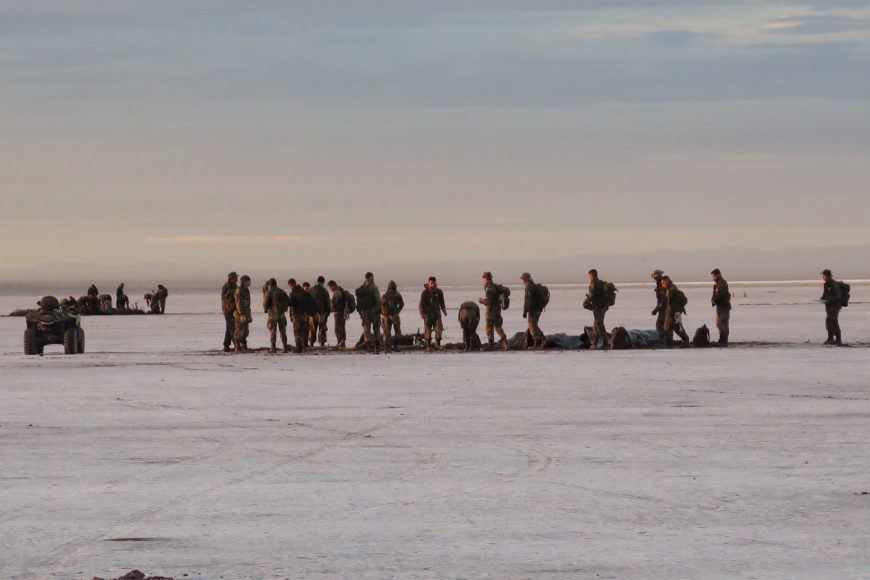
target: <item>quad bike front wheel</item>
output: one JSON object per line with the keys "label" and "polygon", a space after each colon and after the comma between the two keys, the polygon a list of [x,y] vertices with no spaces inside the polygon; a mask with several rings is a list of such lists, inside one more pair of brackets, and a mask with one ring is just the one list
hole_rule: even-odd
{"label": "quad bike front wheel", "polygon": [[77,354],[78,342],[78,329],[74,327],[66,329],[63,336],[64,354]]}
{"label": "quad bike front wheel", "polygon": [[36,329],[30,329],[24,330],[23,346],[25,355],[35,355],[42,354],[42,349],[38,343]]}

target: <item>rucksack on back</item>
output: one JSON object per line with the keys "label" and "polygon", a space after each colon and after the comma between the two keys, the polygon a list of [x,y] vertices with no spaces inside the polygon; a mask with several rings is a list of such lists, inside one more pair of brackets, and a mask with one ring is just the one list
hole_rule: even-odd
{"label": "rucksack on back", "polygon": [[616,301],[616,295],[618,291],[615,285],[611,282],[605,282],[604,289],[605,305],[609,307],[614,306]]}
{"label": "rucksack on back", "polygon": [[697,329],[692,341],[692,345],[695,347],[707,347],[711,346],[710,332],[706,324]]}
{"label": "rucksack on back", "polygon": [[286,291],[281,288],[277,287],[274,289],[275,295],[274,300],[277,307],[279,311],[283,313],[287,311],[290,305],[290,298]]}
{"label": "rucksack on back", "polygon": [[373,303],[372,294],[367,287],[364,285],[359,287],[355,290],[356,298],[356,307],[361,311],[367,311],[371,310],[377,305]]}
{"label": "rucksack on back", "polygon": [[356,300],[353,294],[352,294],[344,290],[344,294],[347,311],[349,314],[355,312],[357,308]]}
{"label": "rucksack on back", "polygon": [[511,292],[510,288],[502,285],[496,285],[499,292],[499,296],[500,306],[502,310],[507,310],[510,306],[510,296]]}
{"label": "rucksack on back", "polygon": [[550,300],[550,292],[547,286],[540,284],[536,284],[537,305],[541,310],[545,309],[548,304]]}
{"label": "rucksack on back", "polygon": [[669,291],[673,293],[673,298],[671,301],[672,305],[681,308],[685,308],[688,302],[688,300],[684,292],[676,288],[673,288]]}
{"label": "rucksack on back", "polygon": [[841,298],[841,306],[846,308],[849,304],[851,287],[850,284],[840,281],[836,281],[839,287]]}

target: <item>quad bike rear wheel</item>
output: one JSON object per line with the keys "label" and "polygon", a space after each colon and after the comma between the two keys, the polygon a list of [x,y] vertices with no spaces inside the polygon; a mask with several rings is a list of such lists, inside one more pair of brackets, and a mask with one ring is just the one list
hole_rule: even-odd
{"label": "quad bike rear wheel", "polygon": [[78,328],[78,339],[77,343],[76,354],[83,354],[85,351],[85,332],[83,328]]}
{"label": "quad bike rear wheel", "polygon": [[78,329],[74,327],[66,329],[63,336],[64,354],[77,354]]}
{"label": "quad bike rear wheel", "polygon": [[23,346],[25,355],[35,355],[42,354],[42,348],[39,346],[37,338],[37,333],[36,329],[29,328],[24,331]]}

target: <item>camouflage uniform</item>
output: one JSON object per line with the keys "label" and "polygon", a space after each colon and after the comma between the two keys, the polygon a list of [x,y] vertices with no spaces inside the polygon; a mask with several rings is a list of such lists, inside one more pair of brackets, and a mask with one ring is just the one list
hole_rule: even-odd
{"label": "camouflage uniform", "polygon": [[424,339],[427,350],[431,347],[431,342],[433,330],[435,335],[436,347],[440,349],[443,329],[441,314],[446,314],[446,307],[443,293],[440,288],[431,288],[427,285],[421,294],[419,305],[419,312],[424,323]]}
{"label": "camouflage uniform", "polygon": [[267,321],[267,327],[270,333],[270,343],[272,352],[276,352],[277,334],[280,332],[281,339],[284,352],[288,352],[287,325],[286,309],[282,309],[282,305],[279,304],[278,297],[280,289],[276,286],[269,286],[264,295],[263,305],[264,311],[268,314]]}
{"label": "camouflage uniform", "polygon": [[827,344],[842,344],[842,338],[841,329],[839,323],[839,315],[842,308],[842,294],[838,282],[832,278],[824,283],[822,301],[825,305],[826,315],[826,328],[828,335]]}
{"label": "camouflage uniform", "polygon": [[156,308],[155,313],[159,311],[160,314],[165,314],[166,300],[168,296],[168,289],[161,285],[158,285],[158,289],[152,298],[152,302],[156,300],[157,306],[157,310]]}
{"label": "camouflage uniform", "polygon": [[[394,287],[388,287],[388,289],[381,297],[380,305],[382,329],[382,333],[385,353],[391,350],[398,350],[399,342],[401,338],[401,321],[400,314],[404,307],[404,303],[402,295]],[[395,333],[394,334],[391,341],[391,333]]]}
{"label": "camouflage uniform", "polygon": [[[373,279],[367,279],[357,291],[357,298],[358,308],[361,319],[364,343],[368,349],[378,352],[380,348],[380,305],[381,295],[379,290]],[[361,303],[361,297],[365,297],[365,301]]]}
{"label": "camouflage uniform", "polygon": [[235,299],[235,292],[238,285],[229,281],[223,285],[221,292],[221,302],[222,310],[225,320],[225,334],[223,343],[224,351],[229,350],[234,338],[235,328],[235,314],[236,310]]}
{"label": "camouflage uniform", "polygon": [[689,344],[690,340],[682,324],[682,316],[686,313],[685,304],[680,304],[677,299],[680,294],[676,285],[671,282],[670,286],[665,292],[665,307],[666,305],[664,330],[665,334],[665,343],[669,346],[673,344],[673,336],[675,332],[682,340],[685,344]]}
{"label": "camouflage uniform", "polygon": [[249,288],[243,287],[236,287],[234,297],[235,305],[235,321],[234,342],[237,351],[247,350],[247,338],[249,334],[249,326],[252,317],[251,308],[251,300]]}
{"label": "camouflage uniform", "polygon": [[346,320],[348,315],[347,308],[347,297],[346,290],[338,285],[332,295],[331,306],[334,319],[334,328],[338,348],[342,349],[346,348]]}
{"label": "camouflage uniform", "polygon": [[664,339],[665,333],[664,326],[665,328],[666,304],[666,292],[661,286],[661,278],[654,278],[656,285],[655,289],[656,301],[656,307],[651,313],[656,316],[656,330],[658,333],[660,339]]}
{"label": "camouflage uniform", "polygon": [[715,283],[711,303],[716,309],[716,325],[719,332],[718,344],[722,345],[727,345],[729,340],[730,328],[731,296],[728,283],[725,279],[720,277]]}
{"label": "camouflage uniform", "polygon": [[310,296],[301,286],[297,285],[290,290],[289,297],[289,306],[294,333],[295,343],[295,352],[302,353],[307,346],[308,334],[308,318],[310,309],[309,304]]}
{"label": "camouflage uniform", "polygon": [[116,291],[116,307],[120,310],[127,310],[129,307],[129,299],[125,292],[125,284],[121,283],[123,284],[119,285]]}
{"label": "camouflage uniform", "polygon": [[537,285],[529,275],[525,287],[523,317],[527,319],[528,327],[528,337],[532,344],[527,344],[527,346],[543,346],[547,343],[539,324],[539,320],[543,310],[539,302],[537,295],[538,290]]}
{"label": "camouflage uniform", "polygon": [[466,352],[480,349],[480,339],[476,332],[479,325],[481,313],[478,305],[470,300],[461,304],[458,314],[458,321],[463,332],[463,340]]}
{"label": "camouflage uniform", "polygon": [[590,281],[584,305],[588,305],[593,314],[593,340],[592,349],[598,348],[599,342],[603,342],[606,346],[607,338],[607,333],[605,325],[605,315],[609,307],[606,303],[606,286],[604,281],[597,277]]}
{"label": "camouflage uniform", "polygon": [[331,309],[331,304],[329,295],[322,283],[318,283],[311,287],[309,292],[314,300],[316,311],[315,315],[309,317],[309,332],[308,341],[311,346],[315,345],[315,338],[322,348],[327,342],[327,333],[328,329],[327,324]]}
{"label": "camouflage uniform", "polygon": [[502,345],[507,346],[507,339],[506,334],[503,329],[503,322],[501,302],[501,289],[490,278],[484,288],[485,296],[482,303],[486,306],[485,317],[485,330],[490,348],[494,347],[494,336],[497,331]]}

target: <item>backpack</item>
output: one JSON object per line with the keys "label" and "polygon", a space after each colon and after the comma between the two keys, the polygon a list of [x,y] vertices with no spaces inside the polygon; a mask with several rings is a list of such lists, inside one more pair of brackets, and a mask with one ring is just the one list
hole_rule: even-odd
{"label": "backpack", "polygon": [[550,300],[550,292],[547,286],[540,284],[536,284],[535,293],[536,301],[536,306],[542,310],[544,310],[548,304]]}
{"label": "backpack", "polygon": [[353,294],[352,294],[344,290],[344,296],[347,312],[350,314],[355,312],[357,308],[356,300]]}
{"label": "backpack", "polygon": [[610,336],[610,350],[622,350],[631,349],[632,345],[630,335],[626,328],[621,326],[613,329]]}
{"label": "backpack", "polygon": [[316,302],[314,297],[310,292],[305,292],[304,301],[305,311],[308,316],[316,316],[318,312]]}
{"label": "backpack", "polygon": [[281,313],[285,313],[288,309],[290,305],[290,298],[286,291],[278,287],[274,287],[274,303],[277,308]]}
{"label": "backpack", "polygon": [[841,307],[848,307],[850,299],[850,295],[851,287],[847,282],[837,281],[838,286],[840,291],[841,299]]}
{"label": "backpack", "polygon": [[611,307],[615,305],[616,299],[616,294],[618,290],[614,284],[610,282],[604,282],[604,302],[607,307]]}
{"label": "backpack", "polygon": [[499,300],[501,309],[505,310],[509,309],[510,305],[510,297],[511,291],[508,287],[501,285],[496,285],[499,292]]}
{"label": "backpack", "polygon": [[356,306],[359,311],[367,311],[371,310],[377,305],[373,303],[372,294],[367,286],[363,285],[355,289],[356,301]]}
{"label": "backpack", "polygon": [[693,338],[692,343],[693,347],[707,347],[711,346],[710,332],[706,324],[698,328]]}
{"label": "backpack", "polygon": [[682,291],[677,288],[673,288],[669,291],[672,292],[671,306],[679,310],[684,309],[688,302],[686,295]]}

